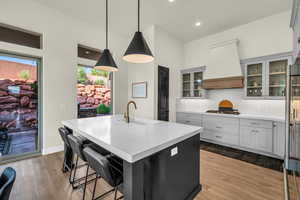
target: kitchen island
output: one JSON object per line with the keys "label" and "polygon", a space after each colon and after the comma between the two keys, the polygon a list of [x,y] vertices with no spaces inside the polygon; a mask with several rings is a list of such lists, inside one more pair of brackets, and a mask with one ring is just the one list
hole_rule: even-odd
{"label": "kitchen island", "polygon": [[127,124],[121,115],[107,116],[63,121],[62,124],[72,130],[74,134],[78,134],[83,136],[114,154],[123,159],[124,183],[123,188],[124,200],[191,200],[201,191],[200,178],[200,155],[199,151],[200,139],[200,132],[204,131],[201,127],[161,121],[144,119],[138,118]]}

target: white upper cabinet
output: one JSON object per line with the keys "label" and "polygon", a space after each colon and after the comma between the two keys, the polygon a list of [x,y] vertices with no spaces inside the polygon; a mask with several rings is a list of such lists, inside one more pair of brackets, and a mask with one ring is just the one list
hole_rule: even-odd
{"label": "white upper cabinet", "polygon": [[196,67],[198,68],[194,68],[186,69],[181,71],[182,91],[182,98],[205,98],[205,91],[202,87],[203,81],[203,75],[205,68],[206,67]]}
{"label": "white upper cabinet", "polygon": [[288,67],[291,63],[291,56],[288,56],[288,54],[284,54],[284,56],[278,56],[275,59],[274,56],[268,56],[260,58],[252,59],[256,61],[248,61],[244,62],[245,70],[245,98],[259,98],[278,99],[282,99],[285,97],[286,91],[285,92],[286,76]]}

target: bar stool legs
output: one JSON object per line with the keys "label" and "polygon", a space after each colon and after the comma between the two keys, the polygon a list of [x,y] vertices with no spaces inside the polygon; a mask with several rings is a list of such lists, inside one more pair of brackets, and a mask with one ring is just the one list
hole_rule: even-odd
{"label": "bar stool legs", "polygon": [[85,174],[88,175],[80,178],[78,178],[76,179],[77,170],[85,166],[88,168],[90,166],[86,164],[78,165],[79,159],[78,155],[77,157],[76,155],[76,160],[75,162],[74,169],[72,168],[70,172],[69,181],[73,188],[73,189],[77,189],[79,187],[85,187],[85,184],[87,184],[91,182],[97,178],[94,178],[83,183],[79,183],[82,181],[87,179],[92,176],[96,175],[96,173],[89,174]]}

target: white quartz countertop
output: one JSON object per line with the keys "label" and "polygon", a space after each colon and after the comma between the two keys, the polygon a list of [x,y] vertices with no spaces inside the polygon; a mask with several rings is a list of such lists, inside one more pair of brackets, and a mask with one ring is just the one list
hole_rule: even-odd
{"label": "white quartz countertop", "polygon": [[144,158],[198,134],[203,131],[202,127],[193,126],[169,122],[136,118],[133,122],[127,123],[123,120],[123,116],[119,115],[113,115],[111,116],[105,116],[81,119],[75,119],[62,121],[62,124],[73,130],[75,133],[83,136],[116,155],[120,157],[128,162],[132,163]]}
{"label": "white quartz countertop", "polygon": [[216,116],[229,117],[236,118],[247,119],[264,120],[280,122],[285,122],[285,116],[280,117],[280,116],[265,115],[255,114],[246,114],[242,113],[238,115],[230,114],[211,113],[202,112],[184,111],[176,111],[179,113],[190,113],[194,114],[209,115]]}

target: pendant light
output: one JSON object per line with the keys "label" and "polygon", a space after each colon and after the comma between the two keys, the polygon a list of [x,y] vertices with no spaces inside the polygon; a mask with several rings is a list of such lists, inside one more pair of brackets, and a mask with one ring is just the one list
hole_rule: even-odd
{"label": "pendant light", "polygon": [[155,59],[154,58],[148,45],[146,41],[143,36],[142,32],[140,32],[140,0],[138,0],[138,30],[135,34],[130,44],[123,57],[124,60],[133,63],[148,63],[153,61]]}
{"label": "pendant light", "polygon": [[108,71],[111,72],[118,71],[118,68],[111,54],[109,49],[108,48],[108,0],[106,0],[106,47],[102,53],[97,63],[94,68],[100,70]]}

